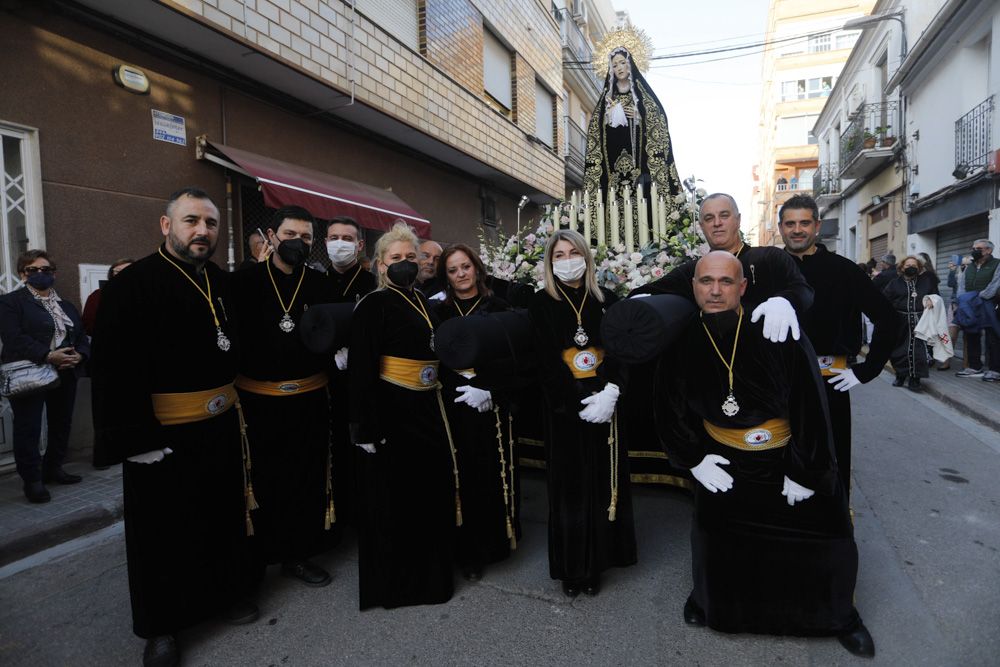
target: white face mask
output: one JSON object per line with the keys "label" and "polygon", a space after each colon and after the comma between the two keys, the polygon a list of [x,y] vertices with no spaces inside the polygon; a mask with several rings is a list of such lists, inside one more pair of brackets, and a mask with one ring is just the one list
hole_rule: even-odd
{"label": "white face mask", "polygon": [[563,282],[574,281],[582,277],[586,269],[586,262],[584,257],[574,257],[569,259],[559,260],[553,262],[553,274]]}
{"label": "white face mask", "polygon": [[333,265],[339,267],[349,266],[356,260],[357,254],[357,244],[353,242],[338,239],[327,241],[326,244],[328,257]]}

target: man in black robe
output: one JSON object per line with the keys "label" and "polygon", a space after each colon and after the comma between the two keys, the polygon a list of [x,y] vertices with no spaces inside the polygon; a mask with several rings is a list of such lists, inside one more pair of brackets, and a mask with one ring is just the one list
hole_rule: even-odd
{"label": "man in black robe", "polygon": [[205,192],[191,187],[172,194],[159,224],[166,241],[157,252],[137,262],[107,286],[98,315],[93,359],[94,391],[100,393],[95,459],[98,466],[123,462],[125,535],[134,632],[147,640],[144,658],[145,665],[175,664],[180,659],[175,634],[224,610],[231,623],[251,622],[258,616],[256,605],[245,600],[250,586],[247,532],[251,524],[252,493],[246,482],[245,451],[241,437],[234,380],[238,361],[229,276],[209,260],[215,248],[219,225],[218,209]]}
{"label": "man in black robe", "polygon": [[874,644],[852,603],[857,571],[857,552],[844,489],[838,479],[825,397],[813,351],[807,338],[770,344],[761,334],[762,325],[750,321],[739,301],[747,286],[740,262],[729,253],[714,251],[699,260],[692,288],[701,312],[657,368],[655,399],[660,436],[672,461],[689,469],[695,480],[695,513],[691,536],[694,589],[684,607],[685,622],[722,631],[811,636],[834,635],[855,655],[874,656]]}
{"label": "man in black robe", "polygon": [[267,564],[280,563],[282,573],[315,588],[327,585],[331,579],[327,572],[307,559],[325,550],[332,540],[330,531],[336,531],[336,511],[330,487],[329,408],[325,357],[307,351],[298,332],[301,315],[311,306],[333,300],[330,279],[306,265],[313,239],[315,220],[307,210],[294,206],[277,209],[266,230],[267,240],[274,251],[260,264],[234,274],[232,287],[241,344],[240,366],[236,384],[244,408],[252,463],[251,475],[260,509],[255,513],[254,552],[261,577]]}
{"label": "man in black robe", "polygon": [[[334,354],[334,363],[329,364],[330,434],[333,461],[332,470],[333,494],[340,522],[354,523],[357,494],[357,452],[350,439],[348,413],[350,402],[350,383],[347,371],[348,347],[342,347]],[[361,260],[364,247],[364,239],[360,224],[354,219],[346,215],[331,219],[327,224],[325,234],[327,253],[332,265],[327,273],[332,283],[332,303],[357,303],[362,297],[375,290],[378,281],[373,273],[364,269]]]}
{"label": "man in black robe", "polygon": [[[838,467],[842,482],[849,495],[851,468],[851,408],[848,390],[859,384],[869,382],[881,373],[893,349],[898,328],[898,318],[890,303],[854,262],[828,251],[817,239],[821,225],[816,202],[807,195],[795,195],[783,205],[779,213],[779,230],[788,253],[795,258],[801,272],[814,291],[814,304],[800,319],[804,331],[817,351],[821,375],[828,379],[825,384]],[[875,326],[865,361],[856,361],[862,345],[862,312]]]}
{"label": "man in black robe", "polygon": [[[723,192],[707,195],[701,205],[699,223],[711,250],[724,250],[736,256],[742,264],[748,283],[742,302],[755,319],[763,315],[763,334],[773,341],[784,340],[789,330],[796,339],[800,333],[796,315],[806,312],[813,302],[813,290],[798,271],[794,260],[776,247],[750,247],[740,237],[740,213],[733,197]],[[656,448],[652,421],[653,405],[651,399],[652,365],[639,365],[631,369],[630,382],[633,389],[623,398],[621,426],[628,431],[628,441],[635,450],[651,450]],[[662,278],[632,291],[630,297],[652,294],[675,294],[694,302],[692,286],[696,260],[691,260],[673,269]],[[639,459],[638,464],[642,465],[646,462]]]}

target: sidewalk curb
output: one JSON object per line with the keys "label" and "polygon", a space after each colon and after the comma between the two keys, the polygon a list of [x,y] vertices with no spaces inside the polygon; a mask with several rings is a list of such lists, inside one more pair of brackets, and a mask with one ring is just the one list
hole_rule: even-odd
{"label": "sidewalk curb", "polygon": [[91,533],[120,521],[123,516],[123,502],[121,497],[112,503],[88,507],[64,515],[48,523],[41,531],[34,527],[16,532],[7,538],[0,549],[0,567],[76,538]]}
{"label": "sidewalk curb", "polygon": [[[1000,415],[995,416],[984,414],[971,408],[936,388],[931,384],[924,384],[923,387],[926,393],[966,416],[982,424],[1000,432],[1000,419],[996,418]],[[976,379],[971,379],[968,381],[976,381]]]}

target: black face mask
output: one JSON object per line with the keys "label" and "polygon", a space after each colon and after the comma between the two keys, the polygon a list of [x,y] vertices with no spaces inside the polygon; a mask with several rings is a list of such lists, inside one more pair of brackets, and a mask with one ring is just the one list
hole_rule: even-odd
{"label": "black face mask", "polygon": [[387,267],[387,278],[395,285],[408,288],[414,283],[419,271],[418,264],[412,261],[404,260],[392,264]]}
{"label": "black face mask", "polygon": [[971,253],[971,257],[973,261],[977,261],[981,259],[983,255],[982,251],[978,249],[973,249]]}
{"label": "black face mask", "polygon": [[918,273],[918,268],[910,266],[912,267],[907,267],[903,270],[903,274],[908,277],[915,277]]}
{"label": "black face mask", "polygon": [[277,253],[282,261],[293,268],[297,268],[304,264],[308,258],[310,251],[310,246],[301,239],[297,238],[283,241],[278,246]]}

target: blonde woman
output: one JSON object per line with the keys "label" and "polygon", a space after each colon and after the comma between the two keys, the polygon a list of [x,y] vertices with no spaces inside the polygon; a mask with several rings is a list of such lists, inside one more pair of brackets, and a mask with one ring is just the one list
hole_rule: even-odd
{"label": "blonde woman", "polygon": [[351,385],[351,438],[360,449],[358,513],[360,609],[444,603],[453,593],[453,539],[460,509],[454,458],[439,392],[438,361],[433,348],[433,331],[437,320],[426,298],[413,286],[417,276],[418,239],[405,223],[399,222],[377,241],[373,255],[380,288],[361,299],[354,311],[348,369]]}
{"label": "blonde woman", "polygon": [[545,287],[534,295],[529,311],[533,323],[540,360],[540,380],[546,404],[545,431],[549,509],[549,561],[551,578],[561,580],[564,593],[573,598],[582,591],[593,596],[600,591],[600,573],[609,567],[630,565],[637,562],[626,445],[617,442],[616,403],[624,382],[624,366],[604,356],[599,326],[607,308],[617,299],[597,284],[593,259],[585,239],[573,230],[558,230],[550,237],[544,253]]}

